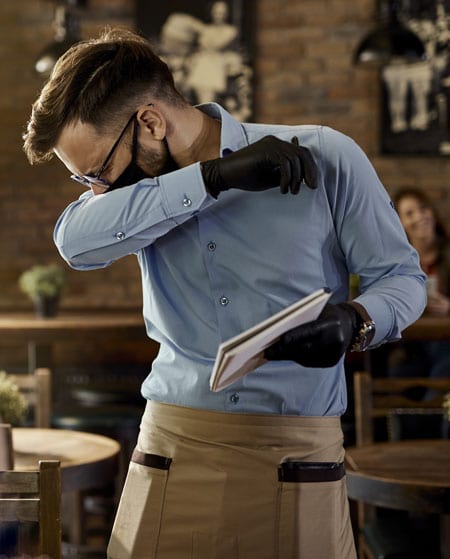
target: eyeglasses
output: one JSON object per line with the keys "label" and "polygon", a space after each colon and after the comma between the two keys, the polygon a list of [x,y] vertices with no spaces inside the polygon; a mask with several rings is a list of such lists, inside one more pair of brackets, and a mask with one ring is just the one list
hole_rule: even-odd
{"label": "eyeglasses", "polygon": [[[111,186],[110,183],[101,177],[101,176],[115,151],[131,122],[135,119],[137,112],[134,112],[131,116],[124,127],[119,136],[113,145],[106,158],[95,175],[84,175],[72,174],[70,178],[88,188],[95,186],[99,186],[108,190]],[[148,106],[152,106],[153,104],[149,102]],[[134,145],[133,150],[134,152]]]}

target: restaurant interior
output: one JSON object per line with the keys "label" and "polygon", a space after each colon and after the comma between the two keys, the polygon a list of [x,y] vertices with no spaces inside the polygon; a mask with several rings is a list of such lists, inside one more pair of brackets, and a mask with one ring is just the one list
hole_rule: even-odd
{"label": "restaurant interior", "polygon": [[[59,524],[53,512],[22,528],[0,513],[0,558],[39,554],[39,525],[46,525],[57,541],[50,557],[85,558],[106,557],[106,546],[145,404],[139,390],[158,351],[158,344],[147,337],[142,316],[141,276],[135,255],[130,255],[105,268],[87,272],[70,269],[61,258],[53,242],[53,228],[62,210],[80,195],[80,188],[57,159],[31,167],[22,149],[22,138],[33,104],[57,57],[76,41],[96,36],[107,26],[120,26],[142,32],[156,42],[161,36],[161,24],[174,12],[187,12],[206,21],[209,2],[153,2],[141,0],[1,0],[0,7],[1,38],[0,43],[0,183],[1,244],[0,275],[0,479],[0,499],[6,495],[10,470],[37,471],[39,460],[61,460],[60,485],[54,480],[51,491],[60,495],[61,516]],[[281,124],[318,124],[334,128],[353,138],[366,153],[390,196],[405,187],[424,192],[449,232],[450,202],[450,47],[450,2],[446,0],[386,0],[229,0],[229,19],[238,30],[241,87],[230,89],[229,104],[241,120]],[[359,559],[450,558],[450,455],[448,426],[450,411],[450,330],[450,304],[446,311],[428,312],[406,330],[402,356],[417,362],[416,350],[422,343],[442,343],[444,355],[439,375],[433,379],[428,362],[420,375],[411,372],[393,379],[387,372],[399,355],[384,347],[345,357],[349,407],[342,420],[347,457],[346,468],[353,526]],[[31,402],[23,418],[2,418],[2,382],[13,381]],[[33,274],[55,274],[57,297],[54,309],[37,308],[33,291]],[[212,89],[201,89],[189,92],[196,103]],[[350,287],[353,295],[358,293],[357,277]],[[30,381],[22,389],[23,377]],[[384,233],[373,230],[374,238]]]}

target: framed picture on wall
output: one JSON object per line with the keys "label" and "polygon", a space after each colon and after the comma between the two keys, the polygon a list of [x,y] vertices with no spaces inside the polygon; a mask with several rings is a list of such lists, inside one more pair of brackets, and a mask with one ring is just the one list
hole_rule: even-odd
{"label": "framed picture on wall", "polygon": [[425,47],[427,56],[426,60],[411,64],[397,62],[387,65],[381,69],[382,96],[382,149],[384,153],[399,154],[450,155],[450,0],[389,0],[395,3],[400,21],[419,36]]}
{"label": "framed picture on wall", "polygon": [[219,103],[239,120],[248,120],[252,115],[253,108],[252,97],[252,16],[251,1],[245,0],[209,1],[193,0],[189,2],[181,0],[173,0],[165,2],[150,2],[146,0],[136,0],[136,29],[151,40],[156,50],[172,70],[177,87],[192,104],[196,104],[214,101]]}

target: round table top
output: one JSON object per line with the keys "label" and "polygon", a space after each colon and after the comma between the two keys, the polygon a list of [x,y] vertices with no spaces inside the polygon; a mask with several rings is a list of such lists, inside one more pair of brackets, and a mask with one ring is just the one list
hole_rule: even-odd
{"label": "round table top", "polygon": [[404,510],[443,513],[450,513],[450,440],[440,439],[432,440],[405,440],[393,442],[377,443],[348,448],[346,452],[346,467],[348,494],[352,498],[379,506]]}
{"label": "round table top", "polygon": [[39,460],[46,459],[57,460],[61,461],[61,482],[63,491],[78,491],[104,485],[113,480],[118,470],[118,457],[121,445],[113,439],[100,435],[84,432],[61,429],[19,428],[13,428],[12,433],[14,456],[14,466],[16,470],[27,470],[36,469]]}

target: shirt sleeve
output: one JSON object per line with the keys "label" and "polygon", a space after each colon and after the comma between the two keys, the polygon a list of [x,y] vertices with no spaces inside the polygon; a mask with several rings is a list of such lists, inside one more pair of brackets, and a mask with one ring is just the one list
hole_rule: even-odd
{"label": "shirt sleeve", "polygon": [[354,141],[344,135],[326,128],[322,134],[323,152],[330,154],[325,165],[324,181],[335,222],[336,234],[347,263],[349,272],[359,275],[361,293],[355,300],[363,305],[376,324],[376,333],[371,345],[375,346],[385,341],[393,341],[400,338],[403,330],[420,317],[426,304],[425,276],[420,267],[417,253],[409,242],[390,198],[367,157]]}
{"label": "shirt sleeve", "polygon": [[89,191],[67,207],[57,221],[54,232],[54,241],[61,255],[71,267],[82,270],[100,268],[107,266],[119,258],[138,251],[154,242],[175,227],[190,219],[197,213],[214,203],[214,199],[206,192],[200,169],[200,165],[198,163],[153,179],[145,179],[133,185],[95,196]]}

